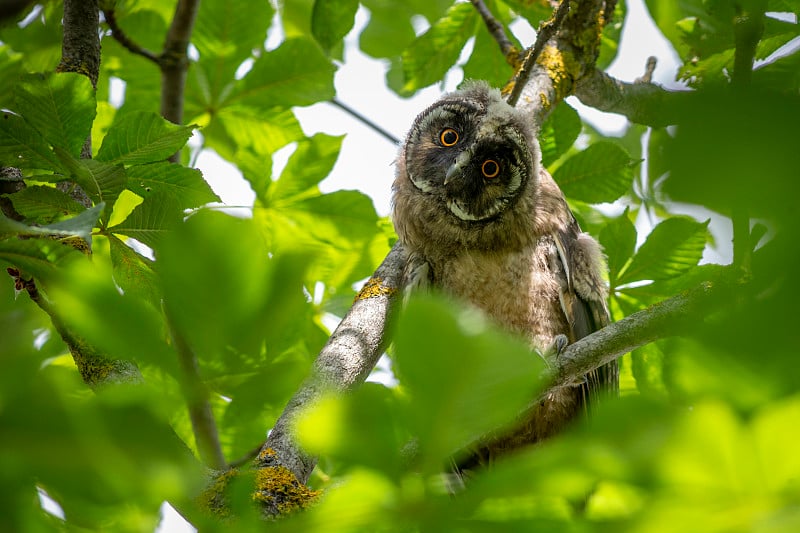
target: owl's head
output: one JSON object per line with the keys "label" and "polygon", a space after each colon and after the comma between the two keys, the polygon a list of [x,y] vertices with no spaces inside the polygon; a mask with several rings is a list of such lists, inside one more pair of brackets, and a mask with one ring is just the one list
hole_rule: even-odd
{"label": "owl's head", "polygon": [[420,114],[415,120],[403,147],[400,164],[411,182],[424,196],[431,195],[457,219],[469,223],[490,221],[509,209],[526,189],[535,185],[538,173],[539,150],[535,135],[520,112],[506,103],[498,90],[490,88],[485,82],[471,82],[462,90],[447,94]]}

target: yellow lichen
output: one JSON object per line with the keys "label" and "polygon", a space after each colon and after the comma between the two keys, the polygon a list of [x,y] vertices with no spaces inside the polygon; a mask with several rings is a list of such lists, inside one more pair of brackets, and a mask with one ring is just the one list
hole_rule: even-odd
{"label": "yellow lichen", "polygon": [[369,279],[356,296],[354,301],[357,301],[379,296],[391,296],[398,290],[395,288],[389,287],[383,284],[382,278],[374,277]]}
{"label": "yellow lichen", "polygon": [[550,107],[550,101],[546,93],[545,92],[541,92],[540,91],[539,96],[541,107],[544,110],[548,110]]}
{"label": "yellow lichen", "polygon": [[213,480],[201,493],[197,498],[198,503],[201,508],[207,510],[212,514],[220,518],[226,518],[230,517],[230,511],[225,493],[232,480],[240,473],[237,468],[224,471]]}
{"label": "yellow lichen", "polygon": [[537,61],[537,63],[546,69],[554,87],[558,100],[561,100],[570,94],[574,81],[580,76],[580,65],[569,52],[563,51],[552,45],[549,45],[544,47]]}
{"label": "yellow lichen", "polygon": [[306,508],[318,498],[320,491],[315,491],[300,483],[291,471],[282,466],[272,466],[258,469],[255,478],[256,489],[253,495],[253,500],[265,506],[265,512],[271,516],[285,515],[294,511]]}

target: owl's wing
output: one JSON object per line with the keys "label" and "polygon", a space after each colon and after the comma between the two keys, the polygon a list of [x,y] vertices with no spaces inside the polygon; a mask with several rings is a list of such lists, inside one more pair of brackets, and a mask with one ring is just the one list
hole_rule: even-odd
{"label": "owl's wing", "polygon": [[[561,306],[570,325],[569,340],[574,342],[606,326],[609,322],[609,314],[605,303],[606,290],[602,275],[604,264],[602,253],[598,243],[590,236],[582,232],[574,217],[566,229],[553,235],[561,268],[564,278],[559,294]],[[594,370],[585,376],[585,382],[582,387],[584,402],[588,407],[593,401],[605,396],[616,396],[618,392],[618,365],[616,360]]]}

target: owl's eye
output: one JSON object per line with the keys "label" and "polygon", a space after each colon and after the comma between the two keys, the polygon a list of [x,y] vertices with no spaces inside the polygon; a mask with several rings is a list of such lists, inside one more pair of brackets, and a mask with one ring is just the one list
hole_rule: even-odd
{"label": "owl's eye", "polygon": [[443,146],[448,147],[455,145],[459,139],[459,135],[457,131],[451,128],[446,128],[440,132],[439,139]]}
{"label": "owl's eye", "polygon": [[481,169],[482,173],[485,178],[490,179],[495,178],[499,174],[500,170],[500,165],[496,161],[491,159],[488,159],[483,162]]}

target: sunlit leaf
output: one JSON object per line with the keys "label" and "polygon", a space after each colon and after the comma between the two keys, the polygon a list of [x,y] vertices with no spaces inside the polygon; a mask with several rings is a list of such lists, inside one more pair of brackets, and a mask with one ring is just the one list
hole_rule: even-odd
{"label": "sunlit leaf", "polygon": [[604,141],[593,144],[583,151],[572,156],[559,166],[553,176],[560,187],[568,197],[591,203],[611,202],[616,200],[629,190],[633,176],[633,166],[637,163],[632,160],[627,152],[616,143]]}
{"label": "sunlit leaf", "polygon": [[617,281],[618,285],[641,280],[659,280],[675,277],[695,266],[701,258],[707,241],[708,232],[707,228],[708,222],[701,223],[687,217],[674,217],[665,220],[656,226],[638,250],[627,267],[620,275]]}
{"label": "sunlit leaf", "polygon": [[156,248],[169,231],[174,230],[181,221],[182,213],[179,203],[172,197],[163,193],[148,196],[142,203],[135,207],[129,216],[121,223],[109,228],[110,233],[117,233],[129,236],[152,248]]}
{"label": "sunlit leaf", "polygon": [[28,169],[56,169],[60,168],[58,161],[50,147],[40,134],[34,129],[20,116],[7,112],[3,112],[0,118],[0,165]]}
{"label": "sunlit leaf", "polygon": [[29,124],[38,131],[50,145],[64,149],[72,155],[78,157],[89,133],[96,111],[94,90],[90,81],[86,76],[74,73],[60,73],[47,75],[33,74],[22,77],[15,91],[15,111],[22,115]]}
{"label": "sunlit leaf", "polygon": [[581,131],[581,120],[577,112],[565,102],[561,102],[548,116],[541,128],[540,135],[540,146],[542,153],[542,163],[546,168],[554,162],[571,148]]}
{"label": "sunlit leaf", "polygon": [[15,193],[8,195],[16,211],[25,217],[41,223],[47,223],[67,215],[80,213],[86,208],[74,200],[67,194],[53,187],[41,186],[29,186]]}
{"label": "sunlit leaf", "polygon": [[97,154],[97,159],[117,164],[132,165],[147,163],[165,160],[182,148],[192,134],[193,126],[180,126],[173,124],[154,113],[146,112],[133,112],[125,115],[110,128]]}
{"label": "sunlit leaf", "polygon": [[160,292],[158,286],[158,281],[151,261],[137,253],[114,235],[109,235],[110,255],[113,272],[114,281],[127,294],[137,296],[153,304],[156,308],[160,308]]}
{"label": "sunlit leaf", "polygon": [[609,273],[609,279],[612,290],[617,284],[617,277],[627,263],[633,255],[636,243],[637,232],[635,227],[629,217],[629,211],[627,208],[624,213],[607,224],[601,231],[599,235],[599,239],[607,258]]}
{"label": "sunlit leaf", "polygon": [[432,25],[426,33],[416,39],[403,53],[403,70],[405,81],[402,92],[410,94],[422,88],[442,80],[446,71],[455,63],[468,38],[474,33],[478,19],[474,6],[464,3],[457,3],[450,8],[445,16]]}
{"label": "sunlit leaf", "polygon": [[330,173],[338,157],[343,137],[335,137],[322,134],[318,134],[299,143],[297,149],[290,158],[279,179],[270,187],[270,200],[277,202],[289,199],[305,192],[314,187]]}
{"label": "sunlit leaf", "polygon": [[419,445],[427,468],[436,470],[446,463],[447,457],[488,432],[507,425],[529,404],[535,393],[543,360],[522,341],[511,338],[492,329],[485,318],[473,309],[458,309],[451,304],[440,300],[419,297],[410,301],[399,321],[395,338],[396,348],[394,359],[400,379],[411,397],[412,425],[419,438]]}
{"label": "sunlit leaf", "polygon": [[213,192],[199,170],[189,168],[176,164],[164,162],[131,166],[126,170],[128,189],[145,198],[153,194],[165,194],[174,198],[182,208],[188,208],[197,207],[210,202],[219,201],[219,197]]}
{"label": "sunlit leaf", "polygon": [[353,26],[355,14],[359,5],[358,0],[315,0],[311,18],[311,28],[312,34],[317,41],[324,49],[329,51],[333,46],[340,42]]}
{"label": "sunlit leaf", "polygon": [[297,38],[284,41],[278,48],[264,54],[255,61],[252,68],[231,96],[229,101],[253,106],[257,108],[272,107],[284,107],[308,105],[332,98],[334,94],[333,81],[334,66],[312,40]]}

